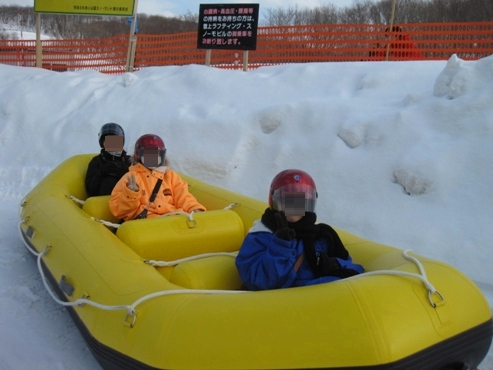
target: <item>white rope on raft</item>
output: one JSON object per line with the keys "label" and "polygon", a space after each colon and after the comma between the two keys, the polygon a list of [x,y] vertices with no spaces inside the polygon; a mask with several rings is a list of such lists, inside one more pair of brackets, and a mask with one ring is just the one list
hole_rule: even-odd
{"label": "white rope on raft", "polygon": [[410,252],[413,252],[409,249],[404,250],[402,254],[404,258],[416,264],[419,270],[419,274],[402,271],[394,270],[380,270],[368,272],[359,275],[353,276],[356,277],[363,275],[365,276],[378,275],[392,275],[399,276],[412,277],[420,280],[425,286],[428,291],[428,298],[431,306],[435,308],[438,305],[432,300],[432,295],[437,295],[442,304],[445,302],[445,299],[439,291],[433,286],[428,279],[427,275],[423,266],[421,262],[416,258],[409,255]]}
{"label": "white rope on raft", "polygon": [[93,220],[102,224],[106,226],[115,228],[116,229],[120,227],[121,225],[122,224],[118,224],[107,221],[93,217],[89,217]]}
{"label": "white rope on raft", "polygon": [[225,256],[236,257],[239,252],[216,252],[214,253],[206,253],[197,255],[176,260],[172,261],[165,261],[145,260],[144,262],[152,266],[158,267],[162,267],[175,266],[181,263],[200,259],[205,258],[216,256]]}
{"label": "white rope on raft", "polygon": [[21,238],[26,249],[36,257],[38,270],[40,274],[43,284],[51,297],[55,302],[65,307],[70,307],[88,305],[104,310],[113,311],[120,310],[124,310],[128,313],[125,318],[125,322],[128,322],[128,318],[132,318],[130,325],[131,328],[135,325],[136,317],[136,312],[135,310],[138,305],[148,300],[168,295],[185,294],[240,294],[249,293],[248,291],[238,290],[209,290],[187,289],[170,290],[155,292],[144,296],[138,299],[130,305],[116,305],[112,306],[101,304],[85,298],[80,298],[74,301],[70,302],[60,300],[53,291],[48,282],[42,267],[42,257],[46,256],[52,248],[49,246],[43,251],[39,253],[30,247],[22,234],[21,224],[25,223],[28,220],[21,220],[19,223],[19,230]]}
{"label": "white rope on raft", "polygon": [[82,205],[84,205],[85,201],[77,198],[74,196],[66,194],[65,197],[70,199]]}
{"label": "white rope on raft", "polygon": [[[56,303],[66,307],[89,305],[104,310],[125,310],[127,313],[125,320],[126,323],[130,317],[132,320],[129,327],[135,326],[136,316],[136,307],[140,304],[148,300],[169,295],[184,294],[242,294],[251,292],[240,290],[208,290],[186,289],[170,290],[155,292],[144,296],[138,299],[130,305],[119,305],[111,306],[98,303],[85,298],[81,298],[71,302],[62,301],[57,297],[50,287],[42,267],[42,257],[46,256],[52,248],[48,245],[45,250],[39,253],[30,247],[26,241],[22,232],[21,225],[29,220],[27,218],[19,222],[19,232],[24,245],[28,251],[37,257],[37,266],[45,288]],[[359,278],[363,276],[380,275],[390,275],[417,278],[423,283],[428,291],[430,305],[435,308],[437,305],[432,299],[432,295],[435,294],[441,299],[442,303],[446,300],[443,297],[428,280],[424,267],[418,259],[409,255],[410,250],[403,251],[404,258],[416,264],[419,270],[419,274],[395,270],[382,270],[367,272],[354,276],[348,279]],[[220,255],[230,256],[234,257],[237,253],[220,252],[216,253],[208,253],[172,261],[158,261],[148,260],[144,262],[153,266],[173,266],[183,262],[203,258]]]}
{"label": "white rope on raft", "polygon": [[[171,212],[160,216],[163,217],[175,215],[183,215],[187,217],[187,222],[191,223],[190,228],[196,227],[197,221],[193,218],[193,214],[198,212],[194,211],[189,212],[191,213],[181,212]],[[112,222],[96,218],[97,217],[90,217],[91,219],[104,225],[110,227],[117,229],[123,224],[112,223]],[[240,203],[231,203],[222,210],[230,210],[240,205]],[[66,197],[71,199],[81,204],[84,204],[84,201],[78,199],[70,195],[66,195]]]}
{"label": "white rope on raft", "polygon": [[[383,275],[389,275],[409,277],[418,279],[423,283],[428,291],[429,300],[432,307],[436,307],[436,303],[432,299],[431,295],[436,294],[443,303],[445,300],[439,291],[436,290],[429,280],[422,264],[418,259],[409,255],[412,251],[408,249],[403,251],[402,254],[404,258],[416,264],[419,270],[419,274],[396,270],[380,270],[368,272],[350,277],[353,278],[357,278],[362,276]],[[145,260],[144,262],[152,266],[161,267],[175,266],[181,263],[215,256],[227,256],[236,257],[239,252],[218,252],[216,253],[207,253],[184,258],[173,261],[165,261]]]}

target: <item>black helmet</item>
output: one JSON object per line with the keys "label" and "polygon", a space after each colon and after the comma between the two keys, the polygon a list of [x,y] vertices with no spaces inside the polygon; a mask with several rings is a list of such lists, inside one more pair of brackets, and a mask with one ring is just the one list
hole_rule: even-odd
{"label": "black helmet", "polygon": [[123,128],[118,124],[116,123],[105,123],[101,128],[98,135],[100,147],[102,148],[105,146],[103,145],[105,136],[109,135],[122,136],[123,138],[123,146],[125,142],[125,136]]}

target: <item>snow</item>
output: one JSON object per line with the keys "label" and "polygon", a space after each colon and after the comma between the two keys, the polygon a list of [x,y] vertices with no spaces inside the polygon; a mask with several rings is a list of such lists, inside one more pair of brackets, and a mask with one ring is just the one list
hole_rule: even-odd
{"label": "snow", "polygon": [[[35,263],[23,246],[18,233],[18,206],[24,196],[51,170],[66,158],[77,154],[99,152],[97,134],[102,124],[113,121],[121,124],[126,132],[125,148],[130,151],[136,139],[144,133],[156,133],[164,139],[173,168],[207,182],[266,201],[270,181],[279,171],[289,168],[303,169],[315,178],[319,195],[317,213],[320,220],[364,237],[446,262],[458,268],[474,280],[493,307],[493,249],[489,242],[493,237],[493,56],[476,61],[464,61],[453,56],[447,61],[331,63],[302,64],[265,67],[247,72],[222,70],[197,65],[150,68],[131,74],[112,76],[90,71],[60,73],[32,68],[0,65],[0,280],[0,369],[36,368],[81,370],[99,368],[66,311],[52,300],[41,284]],[[493,370],[493,349],[479,369]]]}
{"label": "snow", "polygon": [[[35,32],[27,31],[21,31],[17,25],[14,26],[2,23],[0,23],[0,32],[2,32],[6,33],[9,37],[9,39],[16,40],[36,40],[36,34]],[[42,40],[47,40],[51,39],[51,37],[41,33],[40,38]]]}

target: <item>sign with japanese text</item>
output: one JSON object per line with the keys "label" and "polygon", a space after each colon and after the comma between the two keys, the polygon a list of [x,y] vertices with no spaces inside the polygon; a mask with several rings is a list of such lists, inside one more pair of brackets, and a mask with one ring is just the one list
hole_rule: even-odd
{"label": "sign with japanese text", "polygon": [[124,16],[133,16],[135,0],[34,0],[34,11],[37,13],[53,13],[76,14],[99,15]]}
{"label": "sign with japanese text", "polygon": [[259,4],[200,4],[197,44],[197,49],[221,49],[244,50],[256,50]]}

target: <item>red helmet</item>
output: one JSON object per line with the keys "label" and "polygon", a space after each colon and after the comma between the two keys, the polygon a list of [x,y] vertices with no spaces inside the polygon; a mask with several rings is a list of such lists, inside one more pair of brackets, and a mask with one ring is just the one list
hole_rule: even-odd
{"label": "red helmet", "polygon": [[286,211],[286,195],[290,196],[297,193],[304,193],[305,212],[314,212],[317,198],[318,196],[315,183],[311,176],[307,173],[303,171],[295,169],[290,169],[279,172],[274,178],[271,183],[269,195],[269,208],[280,211]]}
{"label": "red helmet", "polygon": [[144,148],[157,148],[160,159],[160,163],[157,165],[163,165],[165,157],[166,150],[165,145],[163,141],[159,136],[152,134],[145,134],[138,139],[135,144],[134,158],[137,163],[142,163],[142,158],[144,155]]}

